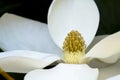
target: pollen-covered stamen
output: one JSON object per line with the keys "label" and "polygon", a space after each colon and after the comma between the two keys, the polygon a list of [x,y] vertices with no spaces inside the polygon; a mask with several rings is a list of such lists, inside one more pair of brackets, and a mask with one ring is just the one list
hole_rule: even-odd
{"label": "pollen-covered stamen", "polygon": [[66,37],[64,42],[63,45],[64,59],[65,62],[68,63],[77,64],[81,63],[81,60],[84,55],[85,55],[85,51],[86,47],[85,42],[83,38],[79,32],[74,30],[73,30],[69,33],[68,33],[67,37]]}

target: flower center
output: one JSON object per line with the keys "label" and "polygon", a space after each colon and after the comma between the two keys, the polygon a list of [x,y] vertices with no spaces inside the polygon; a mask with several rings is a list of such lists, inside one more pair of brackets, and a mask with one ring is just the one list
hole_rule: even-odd
{"label": "flower center", "polygon": [[76,64],[82,63],[83,62],[82,59],[85,54],[85,51],[86,47],[85,42],[83,38],[79,32],[75,30],[71,30],[73,31],[69,32],[65,39],[64,43],[63,44],[64,59],[65,63]]}

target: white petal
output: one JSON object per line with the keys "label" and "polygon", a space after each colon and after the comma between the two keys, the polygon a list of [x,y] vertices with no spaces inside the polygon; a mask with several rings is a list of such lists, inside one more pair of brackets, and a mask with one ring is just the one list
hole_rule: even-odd
{"label": "white petal", "polygon": [[92,42],[87,48],[86,53],[96,44],[103,39],[109,35],[97,35],[99,36],[95,36]]}
{"label": "white petal", "polygon": [[0,67],[3,69],[8,72],[14,72],[25,73],[32,70],[40,68],[43,68],[58,60],[59,60],[61,59],[57,56],[52,54],[46,54],[38,52],[23,50],[17,50],[15,51],[9,51],[0,53]]}
{"label": "white petal", "polygon": [[62,63],[60,64],[55,67],[51,69],[46,70],[42,70],[40,69],[29,72],[25,77],[24,80],[97,80],[98,75],[99,73],[98,69],[95,68],[95,69],[89,67],[88,65],[84,64],[80,65],[70,64],[64,64]]}
{"label": "white petal", "polygon": [[48,15],[48,28],[53,39],[56,44],[57,44],[61,49],[65,38],[70,31],[73,30],[77,30],[81,33],[84,38],[88,47],[89,43],[90,44],[94,37],[96,33],[98,27],[99,21],[99,14],[98,9],[94,1],[95,0],[53,0],[53,1],[50,7]]}
{"label": "white petal", "polygon": [[8,13],[5,13],[0,19],[0,48],[1,48],[6,51],[7,50],[21,50],[19,49],[26,50],[31,50],[43,52],[52,53],[61,53],[61,52],[60,48],[57,47],[52,40],[49,34],[48,29],[46,24],[40,22],[25,18],[12,14]]}
{"label": "white petal", "polygon": [[[99,72],[100,70],[99,80],[106,80],[108,78],[115,76],[120,74],[120,59],[118,62],[114,64],[107,67],[101,68],[100,68]],[[119,79],[113,79],[116,80],[120,80],[120,76]],[[110,79],[108,79],[108,80],[109,80]]]}
{"label": "white petal", "polygon": [[87,53],[86,57],[90,57],[92,59],[96,58],[106,63],[115,63],[120,57],[120,32],[116,32],[118,33],[115,33],[105,38],[99,42]]}
{"label": "white petal", "polygon": [[120,80],[120,75],[119,75],[112,77],[105,80]]}
{"label": "white petal", "polygon": [[[94,59],[94,62],[92,63],[92,61],[90,62],[90,66],[92,66],[92,67],[103,67],[103,68],[100,68],[99,72],[100,71],[99,77],[98,80],[106,80],[106,79],[109,80],[110,79],[110,80],[113,79],[113,80],[119,80],[120,79],[119,76],[116,76],[116,75],[119,75],[120,74],[120,60],[116,63],[111,65],[110,64],[103,63],[103,62],[97,61]],[[89,48],[93,47],[95,44],[102,40],[103,38],[107,37],[108,35],[101,35],[101,36],[98,36],[94,38],[94,39],[91,45],[89,46]],[[116,76],[116,77],[113,77],[113,76]],[[110,78],[110,77],[113,77],[113,78]],[[119,79],[118,79],[119,78]]]}

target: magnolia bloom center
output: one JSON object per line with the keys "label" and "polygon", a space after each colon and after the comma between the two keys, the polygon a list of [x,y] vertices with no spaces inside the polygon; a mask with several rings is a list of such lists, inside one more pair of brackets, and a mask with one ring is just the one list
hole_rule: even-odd
{"label": "magnolia bloom center", "polygon": [[79,32],[75,30],[72,30],[72,31],[68,33],[67,37],[66,37],[64,42],[63,45],[64,60],[66,64],[67,63],[76,64],[83,63],[83,60],[82,59],[85,54],[86,47],[85,42],[83,38]]}

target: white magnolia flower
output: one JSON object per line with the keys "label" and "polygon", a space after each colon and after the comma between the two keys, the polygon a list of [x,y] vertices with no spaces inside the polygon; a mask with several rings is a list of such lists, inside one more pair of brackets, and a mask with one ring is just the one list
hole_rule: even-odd
{"label": "white magnolia flower", "polygon": [[[118,32],[109,36],[105,38],[99,42],[94,46],[85,54],[85,51],[93,40],[95,36],[98,27],[99,21],[99,13],[97,8],[96,5],[93,0],[53,0],[53,1],[50,7],[48,15],[48,28],[47,30],[46,24],[39,22],[31,20],[15,15],[7,13],[2,16],[0,20],[0,46],[5,52],[1,52],[0,57],[0,67],[6,71],[8,72],[27,73],[27,74],[24,79],[27,80],[67,80],[65,79],[72,80],[101,80],[109,78],[120,74],[120,68],[119,70],[120,64],[119,58],[120,48],[120,32]],[[50,69],[42,69],[57,61],[57,63],[55,67]],[[65,63],[58,62],[63,59]],[[53,38],[51,40],[50,34]],[[98,69],[98,67],[102,67],[100,66],[104,67]],[[50,33],[49,35],[48,29],[49,29]],[[64,54],[64,59],[63,57]],[[71,64],[66,64],[69,63]],[[117,64],[112,64],[115,63]]]}

